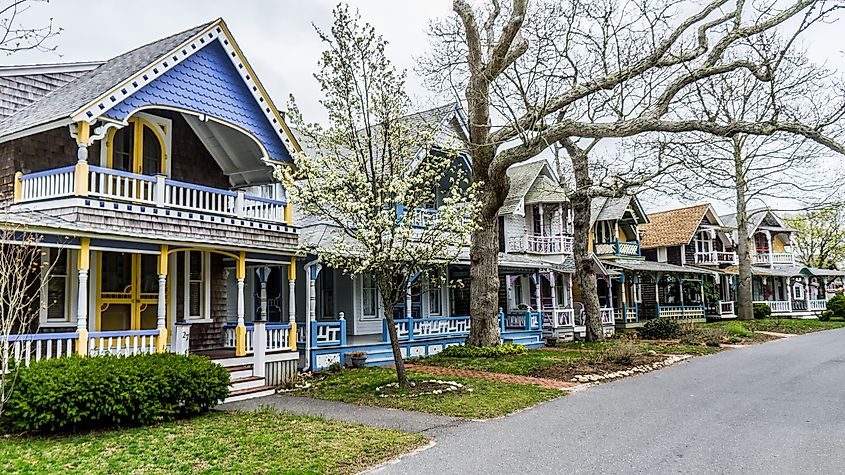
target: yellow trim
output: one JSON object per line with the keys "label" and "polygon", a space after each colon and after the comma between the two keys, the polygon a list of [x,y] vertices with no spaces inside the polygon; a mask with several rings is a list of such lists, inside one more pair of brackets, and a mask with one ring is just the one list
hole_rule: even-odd
{"label": "yellow trim", "polygon": [[77,329],[77,354],[84,357],[88,355],[88,329]]}
{"label": "yellow trim", "polygon": [[238,280],[245,279],[246,273],[246,256],[244,251],[241,251],[237,260],[236,277]]}
{"label": "yellow trim", "polygon": [[89,166],[87,161],[77,161],[75,167],[75,196],[88,196],[89,186]]}
{"label": "yellow trim", "polygon": [[90,123],[83,121],[79,121],[81,122],[77,122],[77,145],[87,145],[90,140]]}
{"label": "yellow trim", "polygon": [[156,350],[158,353],[162,353],[166,352],[166,346],[168,339],[168,331],[166,326],[162,328],[158,328],[160,334],[156,338]]}
{"label": "yellow trim", "polygon": [[246,356],[246,326],[235,326],[235,356]]}
{"label": "yellow trim", "polygon": [[161,245],[161,249],[158,261],[157,275],[161,276],[162,275],[167,276],[168,272],[168,250],[169,246],[165,244]]}
{"label": "yellow trim", "polygon": [[85,237],[80,239],[80,248],[78,252],[78,257],[77,270],[89,270],[90,266],[90,238]]}
{"label": "yellow trim", "polygon": [[284,211],[284,215],[285,221],[288,226],[292,226],[293,224],[293,204],[289,201],[285,206]]}
{"label": "yellow trim", "polygon": [[288,266],[288,277],[289,281],[295,281],[296,279],[296,260],[295,256],[290,258],[290,263]]}
{"label": "yellow trim", "polygon": [[13,200],[15,204],[20,201],[22,197],[22,187],[21,178],[24,174],[20,171],[15,173],[14,184],[14,196]]}
{"label": "yellow trim", "polygon": [[[153,298],[141,298],[141,254],[131,254],[131,270],[130,291],[127,297],[106,299],[102,297],[102,252],[99,252],[100,257],[97,262],[98,266],[96,288],[96,317],[95,328],[97,332],[101,330],[103,304],[130,305],[130,319],[129,330],[141,330],[141,317],[142,305],[158,305],[158,294]],[[165,291],[165,328],[169,328],[171,317],[168,304],[170,300],[169,292]],[[166,343],[168,334],[165,333],[162,342]]]}
{"label": "yellow trim", "polygon": [[194,251],[207,252],[221,254],[236,260],[239,259],[239,255],[231,252],[226,251],[207,248],[195,247],[180,247],[178,248],[173,248],[168,250],[168,254],[172,254],[177,252],[190,251]]}
{"label": "yellow trim", "polygon": [[[166,174],[167,155],[165,143],[165,137],[161,135],[156,125],[152,122],[146,119],[139,117],[132,117],[127,120],[127,124],[134,124],[133,137],[133,145],[131,169],[131,173],[144,174],[143,165],[143,133],[145,127],[150,129],[155,135],[159,143],[161,154],[161,166],[158,173],[162,174]],[[118,129],[110,129],[107,136],[106,145],[106,166],[109,168],[114,168],[113,161],[113,139]]]}
{"label": "yellow trim", "polygon": [[297,326],[296,322],[290,322],[290,326],[288,338],[289,343],[290,351],[297,351]]}

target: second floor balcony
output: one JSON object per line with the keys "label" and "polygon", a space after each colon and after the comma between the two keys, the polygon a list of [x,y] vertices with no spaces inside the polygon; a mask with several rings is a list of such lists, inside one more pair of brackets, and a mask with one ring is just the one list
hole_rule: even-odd
{"label": "second floor balcony", "polygon": [[732,265],[737,263],[737,257],[734,252],[714,251],[707,252],[695,252],[694,259],[695,264],[715,264],[713,265],[723,264]]}
{"label": "second floor balcony", "polygon": [[241,190],[225,190],[173,180],[162,175],[152,176],[84,164],[24,174],[18,173],[15,180],[14,201],[16,205],[26,205],[31,208],[53,208],[72,205],[74,199],[96,199],[105,202],[121,203],[125,205],[172,210],[244,220],[286,224],[292,227],[292,208],[284,201],[249,195]]}
{"label": "second floor balcony", "polygon": [[532,254],[548,255],[565,254],[572,254],[573,246],[573,237],[568,235],[559,235],[549,236],[532,233],[525,233],[522,235],[510,236],[507,249],[511,252],[522,252]]}
{"label": "second floor balcony", "polygon": [[615,241],[616,242],[604,243],[594,243],[594,253],[598,256],[641,256],[640,241],[631,241],[627,242]]}
{"label": "second floor balcony", "polygon": [[795,265],[794,255],[790,252],[771,252],[765,249],[756,249],[752,254],[752,263],[758,265]]}

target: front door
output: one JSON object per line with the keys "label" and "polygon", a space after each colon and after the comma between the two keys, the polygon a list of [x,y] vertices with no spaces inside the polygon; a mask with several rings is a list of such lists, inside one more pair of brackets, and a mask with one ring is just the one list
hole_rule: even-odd
{"label": "front door", "polygon": [[123,252],[101,252],[100,257],[99,282],[97,300],[97,331],[156,329],[157,321],[158,284],[157,271],[157,255],[135,254]]}

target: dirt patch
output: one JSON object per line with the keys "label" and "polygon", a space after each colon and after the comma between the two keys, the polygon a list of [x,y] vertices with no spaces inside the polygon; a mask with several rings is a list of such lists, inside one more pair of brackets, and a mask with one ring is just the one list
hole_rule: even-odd
{"label": "dirt patch", "polygon": [[593,361],[585,360],[561,363],[536,371],[531,374],[532,377],[570,381],[575,377],[580,375],[595,374],[604,374],[613,373],[630,369],[634,367],[647,365],[664,361],[667,357],[664,355],[637,355],[630,358],[630,361],[622,363],[604,358],[598,358]]}

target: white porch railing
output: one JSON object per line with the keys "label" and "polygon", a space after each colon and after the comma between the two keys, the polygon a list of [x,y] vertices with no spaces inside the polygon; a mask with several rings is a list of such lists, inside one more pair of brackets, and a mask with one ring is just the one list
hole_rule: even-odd
{"label": "white porch railing", "polygon": [[808,299],[808,309],[811,311],[822,311],[826,310],[827,300],[823,299]]}
{"label": "white porch railing", "polygon": [[78,334],[74,333],[51,333],[10,335],[7,342],[0,339],[0,359],[4,371],[11,359],[18,363],[28,366],[33,362],[64,356],[71,356],[75,352]]}
{"label": "white porch railing", "polygon": [[159,334],[159,330],[130,330],[128,331],[107,331],[93,332],[89,333],[89,342],[88,353],[91,356],[104,355],[110,355],[123,356],[152,353],[156,352],[156,340]]}
{"label": "white porch railing", "polygon": [[574,325],[574,309],[547,309],[542,311],[543,325],[545,327],[557,328],[560,327],[570,327]]}
{"label": "white porch railing", "polygon": [[602,325],[611,325],[615,323],[614,318],[614,309],[610,307],[600,308],[601,317]]}
{"label": "white porch railing", "polygon": [[789,301],[767,301],[754,301],[753,304],[764,304],[768,305],[773,313],[788,313],[792,311],[791,305]]}
{"label": "white porch railing", "polygon": [[[266,351],[282,351],[292,349],[292,344],[290,341],[290,325],[282,323],[265,323],[266,339]],[[224,348],[235,348],[236,344],[235,329],[237,325],[229,323],[224,328]],[[250,354],[255,352],[254,343],[255,339],[254,332],[254,325],[250,324],[246,324],[246,353]]]}
{"label": "white porch railing", "polygon": [[573,247],[573,237],[564,235],[546,236],[535,234],[527,234],[522,237],[524,243],[522,248],[525,252],[537,254],[571,254]]}
{"label": "white porch railing", "polygon": [[594,253],[597,255],[623,255],[636,256],[640,255],[640,245],[638,241],[630,242],[621,242],[617,241],[612,243],[598,243],[594,244]]}
{"label": "white porch railing", "polygon": [[705,308],[699,305],[697,306],[665,306],[661,305],[657,307],[657,318],[682,319],[701,319],[705,318]]}
{"label": "white porch railing", "polygon": [[772,264],[789,265],[794,264],[794,255],[791,253],[771,253],[755,252],[752,257],[753,263],[756,264],[768,265]]}
{"label": "white porch railing", "polygon": [[719,301],[718,305],[719,315],[733,315],[735,312],[734,305],[734,301]]}
{"label": "white porch railing", "polygon": [[[159,207],[200,212],[260,221],[281,222],[285,220],[285,202],[245,194],[241,191],[224,190],[174,180],[161,176],[150,176],[95,166],[88,166],[88,176],[81,180],[77,180],[78,167],[72,166],[17,176],[16,191],[17,203],[21,203],[84,195],[103,199],[143,204]],[[87,183],[87,190],[76,190],[78,182]]]}
{"label": "white porch railing", "polygon": [[624,305],[623,307],[615,309],[615,313],[614,316],[616,320],[622,323],[632,323],[638,321],[638,305],[630,306]]}

